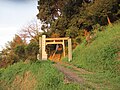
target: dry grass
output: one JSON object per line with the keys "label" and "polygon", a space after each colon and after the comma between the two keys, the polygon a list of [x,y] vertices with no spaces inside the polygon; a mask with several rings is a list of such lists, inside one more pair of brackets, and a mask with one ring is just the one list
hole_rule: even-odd
{"label": "dry grass", "polygon": [[35,88],[35,86],[37,82],[35,78],[31,72],[29,71],[28,71],[24,73],[23,77],[22,77],[18,75],[16,76],[12,84],[12,88],[11,86],[10,90],[16,89],[17,90],[34,90]]}

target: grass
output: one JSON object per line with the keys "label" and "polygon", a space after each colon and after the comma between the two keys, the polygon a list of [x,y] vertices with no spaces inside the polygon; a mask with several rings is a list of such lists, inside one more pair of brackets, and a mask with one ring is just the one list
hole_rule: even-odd
{"label": "grass", "polygon": [[95,38],[95,40],[93,42],[86,46],[85,43],[80,44],[82,45],[77,46],[77,47],[73,52],[73,61],[72,59],[71,63],[78,67],[84,68],[90,71],[99,72],[105,72],[107,71],[113,73],[111,72],[116,73],[120,73],[115,71],[119,68],[116,66],[120,63],[119,62],[117,59],[117,52],[120,51],[120,35],[119,37],[120,33],[120,24],[116,24],[118,25],[114,25],[114,27],[106,27],[106,31],[100,32],[99,32]]}
{"label": "grass", "polygon": [[[116,90],[120,88],[120,60],[118,60],[118,52],[120,52],[120,23],[116,23],[118,24],[114,24],[111,28],[110,26],[105,27],[105,30],[101,32],[97,33],[93,40],[90,44],[86,45],[86,42],[84,42],[80,45],[76,47],[76,48],[73,52],[73,59],[70,63],[79,68],[82,68],[95,73],[94,75],[79,75],[85,78],[87,80],[91,82],[102,84],[102,85],[104,88],[104,89],[108,88],[108,90],[110,85],[112,88],[112,90]],[[67,61],[67,58],[64,58],[63,61]]]}
{"label": "grass", "polygon": [[108,74],[101,73],[97,73],[92,75],[88,74],[84,75],[86,74],[82,75],[79,75],[86,79],[86,81],[90,82],[94,84],[96,84],[103,90],[119,90],[120,86],[120,77],[119,76],[115,77],[108,77]]}
{"label": "grass", "polygon": [[[54,68],[52,64],[53,64],[53,63],[49,61],[45,61],[41,62],[37,61],[38,62],[25,64],[24,62],[20,62],[10,66],[8,68],[4,69],[5,68],[1,69],[0,70],[0,90],[13,89],[21,89],[22,85],[24,85],[26,82],[26,78],[24,77],[29,76],[27,80],[28,80],[27,83],[31,83],[29,84],[31,85],[29,86],[34,85],[34,82],[30,80],[34,78],[36,83],[35,84],[35,85],[33,89],[36,90],[69,90],[67,89],[72,90],[78,90],[86,88],[83,86],[77,85],[79,84],[71,83],[65,84],[64,79],[64,75],[58,71],[58,70]],[[14,85],[13,84],[16,78],[16,76],[20,76],[19,77],[15,83],[18,83]],[[26,75],[25,73],[29,71],[33,75]],[[23,84],[18,81],[22,80]],[[25,86],[24,89],[26,89]]]}

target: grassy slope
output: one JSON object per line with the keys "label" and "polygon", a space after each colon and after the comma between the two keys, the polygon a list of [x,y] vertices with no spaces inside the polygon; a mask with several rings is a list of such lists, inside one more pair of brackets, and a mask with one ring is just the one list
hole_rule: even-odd
{"label": "grassy slope", "polygon": [[120,60],[118,60],[118,52],[120,52],[120,23],[115,25],[111,27],[106,27],[104,31],[97,33],[97,34],[93,41],[88,45],[86,47],[85,42],[78,46],[77,47],[74,51],[73,54],[73,59],[70,63],[78,67],[83,68],[89,71],[95,72],[97,74],[91,75],[80,75],[86,78],[86,80],[97,83],[102,84],[104,83],[104,88],[107,87],[112,86],[113,90],[116,89],[120,88]]}
{"label": "grassy slope", "polygon": [[[0,72],[0,90],[5,90],[9,89],[16,90],[20,90],[20,89],[24,90],[28,89],[33,90],[69,90],[67,89],[72,90],[77,90],[84,89],[84,87],[80,87],[79,85],[73,83],[65,84],[64,79],[64,78],[63,74],[58,71],[53,67],[51,62],[47,61],[43,62],[39,62],[24,64],[26,63],[21,62],[8,67],[9,68],[3,69],[1,69]],[[32,72],[27,74],[26,73],[26,72]]]}
{"label": "grassy slope", "polygon": [[120,51],[120,24],[117,24],[112,27],[106,27],[106,31],[105,31],[98,33],[93,42],[86,46],[85,45],[84,43],[76,48],[73,53],[73,59],[71,63],[72,63],[77,66],[80,67],[84,68],[91,71],[101,72],[108,71],[113,72],[115,73],[118,69],[117,65],[119,62],[117,59],[116,61],[117,57],[117,52]]}

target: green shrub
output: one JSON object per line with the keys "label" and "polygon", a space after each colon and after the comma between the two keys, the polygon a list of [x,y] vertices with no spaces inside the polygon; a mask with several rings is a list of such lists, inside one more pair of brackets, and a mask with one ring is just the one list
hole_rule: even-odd
{"label": "green shrub", "polygon": [[31,60],[35,61],[33,60],[37,60],[37,55],[39,50],[39,46],[36,42],[32,42],[28,44],[25,48],[25,53],[27,57],[27,59]]}
{"label": "green shrub", "polygon": [[15,54],[19,56],[19,59],[21,59],[25,58],[25,45],[18,45],[17,47],[16,45],[14,52],[15,50]]}

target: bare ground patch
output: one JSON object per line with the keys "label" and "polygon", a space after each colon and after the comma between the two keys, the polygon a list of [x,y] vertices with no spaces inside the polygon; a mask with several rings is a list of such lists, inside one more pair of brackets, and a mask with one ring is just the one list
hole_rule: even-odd
{"label": "bare ground patch", "polygon": [[37,82],[33,74],[29,71],[28,71],[24,73],[23,77],[22,77],[18,75],[16,76],[12,84],[11,88],[8,89],[11,90],[34,90],[35,88],[35,86]]}

